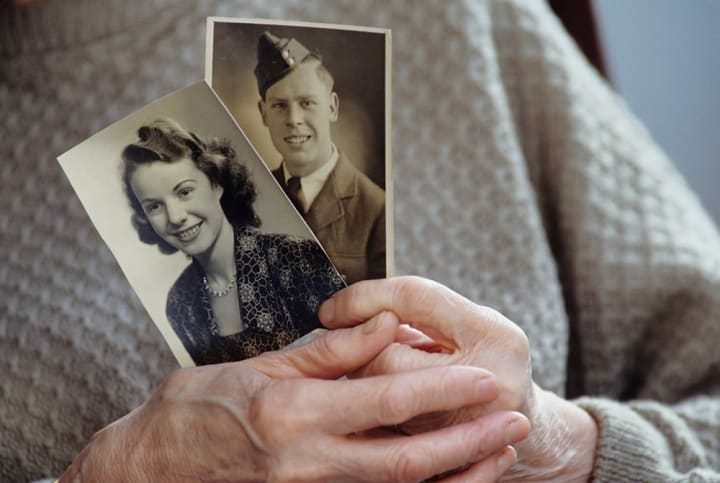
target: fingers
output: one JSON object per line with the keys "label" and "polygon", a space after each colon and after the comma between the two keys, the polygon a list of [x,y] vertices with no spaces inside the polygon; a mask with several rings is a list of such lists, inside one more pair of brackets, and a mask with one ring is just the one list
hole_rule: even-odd
{"label": "fingers", "polygon": [[352,378],[367,377],[385,374],[391,374],[414,370],[427,367],[441,366],[445,366],[453,364],[470,365],[448,359],[444,353],[440,351],[427,352],[423,347],[419,348],[412,347],[403,343],[397,343],[388,347],[370,362],[359,370],[348,375]]}
{"label": "fingers", "polygon": [[395,278],[359,282],[340,291],[324,302],[318,314],[321,321],[325,326],[333,328],[351,326],[363,321],[384,310],[393,311],[401,321],[418,328],[440,343],[458,339],[456,332],[464,329],[460,322],[470,320],[477,326],[478,307],[460,295],[437,283],[417,277],[399,277]]}
{"label": "fingers", "polygon": [[398,325],[397,316],[388,312],[381,312],[365,323],[352,328],[328,331],[305,345],[280,351],[266,353],[258,357],[241,362],[275,379],[303,377],[326,379],[334,379],[353,371],[368,363],[386,347],[394,341]]}
{"label": "fingers", "polygon": [[506,449],[508,445],[516,443],[527,437],[531,427],[528,421],[522,414],[511,412],[497,412],[467,423],[459,424],[436,431],[410,436],[398,436],[382,440],[372,439],[355,441],[351,446],[337,446],[338,452],[350,451],[347,457],[360,467],[371,481],[419,481],[464,467],[471,462],[470,467],[441,481],[455,482],[466,481],[495,481],[514,461],[514,451]]}
{"label": "fingers", "polygon": [[400,424],[419,415],[433,412],[448,411],[469,406],[489,403],[497,398],[498,392],[494,376],[485,370],[464,366],[447,366],[430,368],[355,380],[319,381],[316,387],[298,385],[298,390],[303,390],[304,412],[307,420],[314,420],[328,432],[341,435],[379,427]]}

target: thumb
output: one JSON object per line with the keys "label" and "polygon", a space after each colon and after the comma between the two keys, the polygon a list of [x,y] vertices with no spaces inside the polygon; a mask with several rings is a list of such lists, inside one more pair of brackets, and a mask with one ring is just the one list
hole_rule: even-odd
{"label": "thumb", "polygon": [[327,379],[335,379],[360,368],[368,363],[395,340],[399,322],[396,316],[390,312],[382,312],[366,322],[351,328],[330,330],[304,345],[279,351],[266,353],[260,356],[243,362],[271,378],[290,378],[305,377]]}

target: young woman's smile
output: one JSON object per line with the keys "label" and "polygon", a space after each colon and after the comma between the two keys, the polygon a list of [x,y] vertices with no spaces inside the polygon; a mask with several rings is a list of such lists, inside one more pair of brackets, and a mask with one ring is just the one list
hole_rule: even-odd
{"label": "young woman's smile", "polygon": [[177,238],[181,241],[185,243],[189,242],[193,240],[198,236],[200,232],[200,228],[203,222],[200,222],[195,225],[177,232],[173,233]]}

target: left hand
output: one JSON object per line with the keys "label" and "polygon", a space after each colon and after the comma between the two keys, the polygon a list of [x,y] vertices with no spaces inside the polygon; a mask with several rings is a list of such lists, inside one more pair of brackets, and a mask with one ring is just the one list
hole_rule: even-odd
{"label": "left hand", "polygon": [[60,479],[64,482],[105,481],[161,482],[234,481],[250,482],[307,481],[420,481],[462,467],[461,474],[445,475],[441,481],[495,481],[515,459],[515,451],[507,446],[525,437],[530,427],[525,417],[516,413],[496,413],[478,420],[412,436],[374,432],[374,428],[392,426],[420,414],[475,405],[496,398],[497,391],[491,374],[474,367],[434,367],[411,372],[352,380],[335,380],[340,376],[364,366],[396,339],[398,321],[392,314],[384,313],[355,328],[331,331],[304,345],[236,362],[181,369],[172,373],[142,405],[97,433]]}
{"label": "left hand", "polygon": [[[395,343],[387,348],[355,375],[362,376],[405,371],[424,367],[460,364],[480,367],[495,374],[500,396],[490,403],[450,412],[426,416],[409,421],[401,427],[408,433],[417,433],[472,420],[499,411],[520,411],[529,418],[532,428],[529,438],[517,445],[518,461],[505,475],[504,479],[587,481],[590,477],[597,437],[597,428],[593,419],[576,405],[540,388],[532,381],[529,342],[524,332],[515,324],[494,310],[477,305],[440,284],[416,277],[402,277],[391,279],[360,282],[337,293],[322,305],[319,314],[322,323],[331,328],[348,327],[364,321],[383,311],[393,311],[402,322],[421,331],[432,339],[434,347],[428,347],[427,340],[422,343],[422,350],[408,343]],[[409,335],[400,339],[406,342],[414,337]]]}

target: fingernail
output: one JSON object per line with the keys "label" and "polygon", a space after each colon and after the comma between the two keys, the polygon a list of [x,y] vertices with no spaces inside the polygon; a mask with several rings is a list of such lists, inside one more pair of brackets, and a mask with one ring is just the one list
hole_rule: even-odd
{"label": "fingernail", "polygon": [[498,458],[497,463],[498,472],[501,474],[508,470],[517,460],[517,454],[515,450],[512,446],[507,446],[503,451],[502,455]]}
{"label": "fingernail", "polygon": [[506,438],[506,444],[513,443],[525,438],[529,431],[529,422],[523,417],[517,416],[507,425],[505,434]]}
{"label": "fingernail", "polygon": [[331,321],[333,319],[335,311],[335,303],[334,296],[324,301],[321,305],[318,312],[318,316],[319,320],[323,323]]}
{"label": "fingernail", "polygon": [[361,331],[361,334],[368,335],[376,331],[380,328],[381,324],[381,319],[384,315],[384,313],[381,313],[369,321],[363,324]]}

